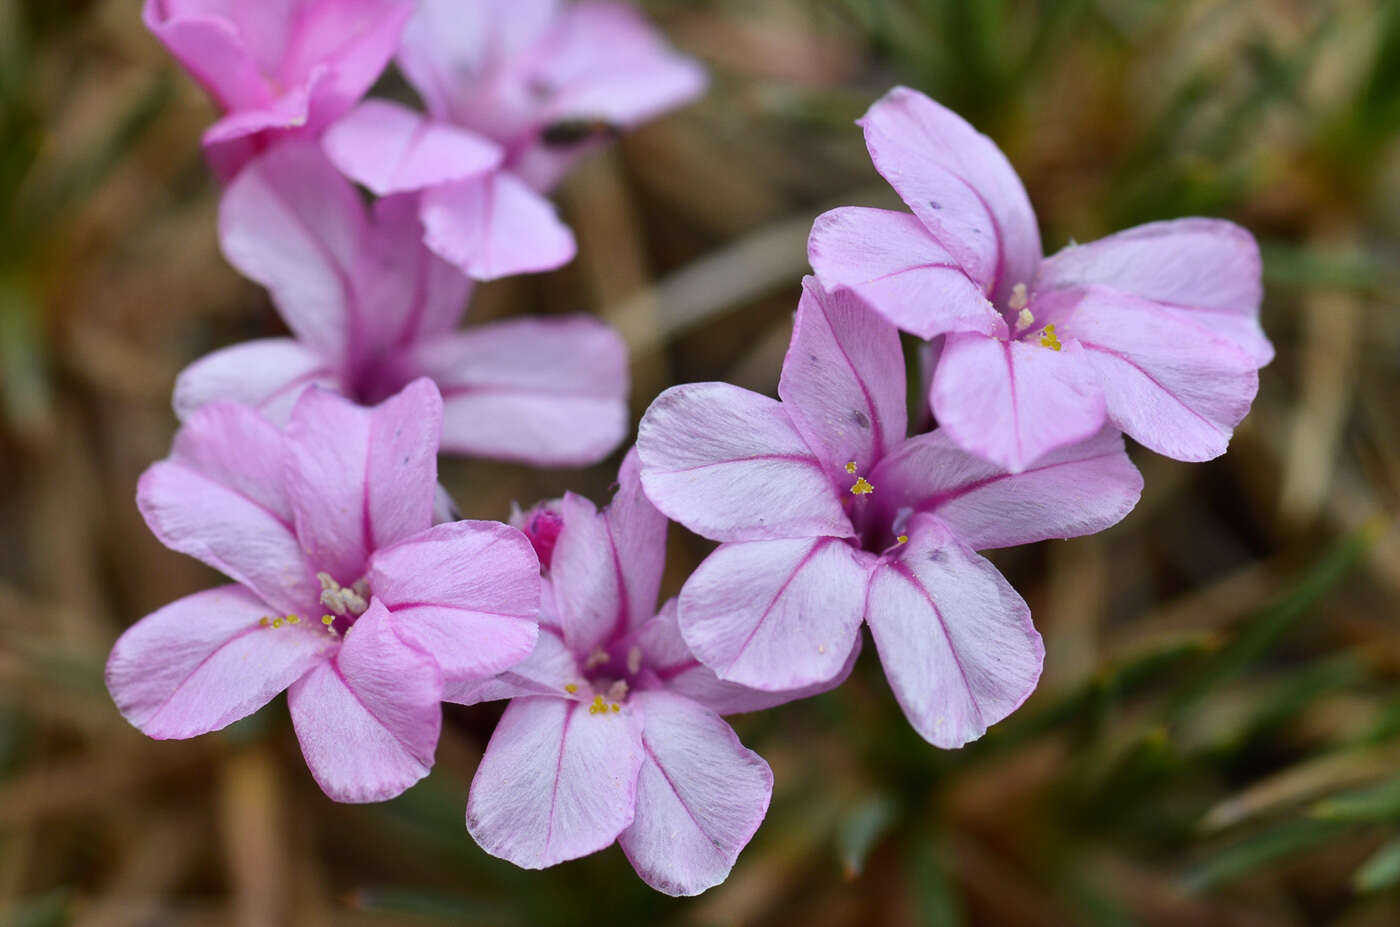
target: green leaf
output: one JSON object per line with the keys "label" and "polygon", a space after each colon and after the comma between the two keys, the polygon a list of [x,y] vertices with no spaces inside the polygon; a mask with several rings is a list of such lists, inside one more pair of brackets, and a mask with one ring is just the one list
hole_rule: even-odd
{"label": "green leaf", "polygon": [[1193,866],[1184,877],[1185,887],[1194,892],[1204,892],[1238,879],[1277,860],[1318,847],[1346,833],[1353,826],[1342,822],[1311,820],[1287,822],[1253,834],[1230,845]]}
{"label": "green leaf", "polygon": [[1377,851],[1354,873],[1352,882],[1358,892],[1374,892],[1384,890],[1400,884],[1400,839],[1396,839],[1384,845]]}
{"label": "green leaf", "polygon": [[1311,812],[1314,817],[1330,821],[1371,822],[1400,818],[1400,776],[1380,785],[1350,791],[1330,797],[1314,805]]}
{"label": "green leaf", "polygon": [[908,877],[917,923],[924,927],[960,927],[964,923],[953,882],[949,875],[948,851],[935,836],[920,833],[915,838],[906,855]]}
{"label": "green leaf", "polygon": [[851,880],[861,875],[871,852],[888,833],[898,817],[899,805],[890,795],[876,793],[859,802],[838,821],[836,838],[838,850],[846,877]]}

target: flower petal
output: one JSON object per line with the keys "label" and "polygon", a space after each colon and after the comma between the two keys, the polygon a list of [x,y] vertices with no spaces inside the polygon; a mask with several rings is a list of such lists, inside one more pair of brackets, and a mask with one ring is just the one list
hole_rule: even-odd
{"label": "flower petal", "polygon": [[315,353],[291,338],[267,338],[238,343],[206,355],[182,370],[175,383],[173,403],[176,415],[185,420],[198,408],[212,401],[230,401],[253,407],[272,422],[284,424],[302,391],[312,384],[338,391],[341,385],[334,370]]}
{"label": "flower petal", "polygon": [[[415,7],[415,0],[336,0],[332,2],[295,4],[301,8],[290,14],[297,30],[283,50],[275,76],[283,86],[299,84],[321,71],[329,75],[320,91],[334,107],[337,115],[346,111],[365,94],[379,77],[393,56],[404,28]],[[261,6],[241,2],[240,6]]]}
{"label": "flower petal", "polygon": [[220,204],[219,232],[223,250],[230,263],[245,276],[266,287],[288,327],[313,351],[325,359],[343,362],[356,323],[354,278],[365,246],[368,223],[357,193],[314,144],[286,141],[247,165],[225,191]]}
{"label": "flower petal", "polygon": [[525,868],[538,869],[593,853],[611,844],[633,820],[637,780],[643,757],[638,710],[633,701],[620,712],[591,713],[580,701],[545,697],[526,697],[513,700],[499,721],[472,782],[466,816],[469,833],[486,852]]}
{"label": "flower petal", "polygon": [[691,700],[663,692],[643,692],[635,696],[645,712],[642,739],[646,757],[637,780],[636,811],[634,821],[617,839],[639,876],[651,887],[671,896],[694,895],[723,882],[766,814],[774,783],[770,767],[759,755],[744,747],[728,724],[715,713]]}
{"label": "flower petal", "polygon": [[641,651],[642,663],[669,691],[698,703],[721,715],[758,711],[819,694],[840,686],[849,675],[861,650],[861,640],[859,634],[842,670],[830,680],[802,688],[775,692],[755,689],[721,679],[695,657],[681,635],[677,615],[677,601],[671,598],[659,613],[639,629],[635,641]]}
{"label": "flower petal", "polygon": [[567,698],[575,696],[563,687],[572,683],[583,691],[584,678],[578,667],[574,653],[564,644],[562,633],[558,628],[541,624],[534,649],[526,659],[490,679],[447,684],[443,700],[465,705],[473,705],[481,702],[539,695]]}
{"label": "flower petal", "polygon": [[195,557],[248,587],[275,610],[285,614],[298,612],[316,601],[320,589],[293,530],[291,504],[285,493],[282,475],[284,456],[283,436],[276,427],[249,408],[230,403],[210,403],[193,414],[175,438],[171,456],[149,467],[138,482],[137,504],[150,529],[165,546]]}
{"label": "flower petal", "polygon": [[396,633],[387,609],[374,601],[347,632],[335,659],[321,664],[289,688],[288,701],[294,727],[312,775],[329,798],[345,802],[374,802],[394,797],[425,776],[432,765],[441,725],[442,676],[432,658],[403,641]]}
{"label": "flower petal", "polygon": [[374,203],[369,252],[366,256],[363,279],[362,360],[375,365],[374,352],[385,353],[455,329],[464,315],[472,285],[456,268],[437,257],[422,244],[424,231],[419,216],[419,197],[406,194],[380,198]]}
{"label": "flower petal", "polygon": [[821,537],[722,544],[698,567],[685,584],[679,598],[679,622],[682,634],[693,653],[722,679],[767,691],[785,691],[826,682],[840,674],[854,646],[863,616],[868,570],[854,549],[841,539]]}
{"label": "flower petal", "polygon": [[1047,259],[1039,268],[1033,289],[1037,291],[1103,286],[1186,312],[1194,323],[1234,342],[1260,367],[1272,360],[1273,348],[1259,325],[1259,309],[1262,298],[1261,260],[1257,243],[1249,232],[1231,222],[1216,219],[1190,218],[1144,224],[1087,244],[1070,246]]}
{"label": "flower petal", "polygon": [[1194,314],[1167,309],[1155,303],[1098,287],[1085,291],[1064,331],[1082,343],[1088,360],[1100,379],[1110,421],[1148,448],[1175,459],[1193,461],[1210,459],[1224,453],[1233,431],[1248,412],[1258,388],[1257,362],[1233,343],[1196,324]]}
{"label": "flower petal", "polygon": [[826,466],[832,480],[843,487],[855,482],[846,466],[853,461],[859,473],[867,473],[881,457],[903,440],[907,426],[903,356],[896,329],[846,293],[826,294],[813,277],[805,278],[790,346],[785,356],[778,391],[786,411],[807,445]]}
{"label": "flower petal", "polygon": [[553,270],[573,260],[577,247],[572,231],[559,218],[553,204],[507,171],[497,171],[485,178],[436,186],[423,193],[421,217],[426,230],[426,244],[431,250],[475,280],[490,280],[517,274]]}
{"label": "flower petal", "polygon": [[329,655],[337,643],[305,622],[299,625],[263,625],[274,610],[241,585],[227,585],[182,598],[146,616],[118,639],[107,662],[106,683],[120,712],[133,725],[155,739],[187,738],[219,729],[256,711]]}
{"label": "flower petal", "polygon": [[541,582],[538,560],[527,538],[520,532],[501,523],[485,521],[459,521],[434,527],[373,553],[368,573],[371,591],[393,614],[396,629],[403,637],[438,661],[448,685],[486,679],[524,660],[535,646]]}
{"label": "flower petal", "polygon": [[1105,415],[1103,396],[1087,356],[1076,343],[1066,342],[1060,351],[1022,341],[1005,342],[976,335],[948,335],[934,375],[930,402],[941,426],[958,445],[1013,472],[1021,472],[1051,450],[1081,441],[1101,430]]}
{"label": "flower petal", "polygon": [[1041,246],[1035,217],[1024,187],[998,146],[955,113],[916,91],[897,86],[871,107],[861,121],[873,164],[947,252],[1000,305],[1017,283],[1030,283],[1041,258]]}
{"label": "flower petal", "polygon": [[296,405],[286,432],[288,452],[286,482],[296,517],[297,535],[311,560],[345,586],[362,577],[369,554],[430,527],[436,491],[436,455],[441,418],[441,402],[434,384],[422,378],[371,410],[320,389],[307,390]]}
{"label": "flower petal", "polygon": [[780,403],[764,396],[724,383],[693,383],[670,388],[659,395],[641,419],[637,443],[642,466],[641,479],[647,495],[663,513],[703,536],[723,541],[852,534],[852,529],[827,470],[807,446]]}
{"label": "flower petal", "polygon": [[961,544],[934,517],[918,516],[911,527],[909,542],[900,548],[899,557],[883,561],[872,575],[867,619],[888,680],[907,718],[921,736],[936,746],[954,749],[982,736],[988,727],[1013,712],[1033,691],[1041,671],[1045,648],[1031,621],[1028,607],[990,563]]}
{"label": "flower petal", "polygon": [[808,258],[820,282],[829,289],[846,287],[898,328],[926,339],[950,332],[975,332],[998,336],[1006,334],[1006,323],[979,287],[915,215],[872,208],[843,207],[822,214],[814,221],[808,243]]}
{"label": "flower petal", "polygon": [[[272,98],[272,92],[259,70],[259,64],[246,43],[245,23],[230,17],[238,15],[237,7],[231,4],[225,9],[205,9],[208,5],[177,4],[164,0],[144,0],[142,14],[145,25],[168,49],[180,63],[210,94],[224,111],[261,106]],[[276,35],[258,36],[258,38],[276,41]]]}
{"label": "flower petal", "polygon": [[379,196],[415,191],[444,183],[473,179],[498,168],[504,156],[500,147],[487,138],[428,117],[388,100],[368,99],[328,129],[321,142],[329,159],[346,175]]}
{"label": "flower petal", "polygon": [[575,316],[545,319],[512,319],[425,342],[410,360],[416,372],[432,377],[441,387],[444,399],[443,451],[519,461],[538,466],[580,466],[595,463],[615,448],[627,432],[627,351],[614,329],[589,316]]}
{"label": "flower petal", "polygon": [[1086,441],[1047,453],[1018,475],[959,448],[943,430],[914,437],[881,463],[871,478],[881,489],[876,500],[891,520],[902,509],[936,515],[958,539],[974,550],[1015,546],[1053,538],[1069,538],[1095,533],[1117,523],[1135,506],[1141,494],[1143,479],[1127,456],[1121,434],[1110,425]]}

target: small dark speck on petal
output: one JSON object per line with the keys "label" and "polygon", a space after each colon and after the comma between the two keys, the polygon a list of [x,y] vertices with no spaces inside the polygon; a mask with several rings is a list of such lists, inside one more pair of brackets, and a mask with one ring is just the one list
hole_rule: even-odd
{"label": "small dark speck on petal", "polygon": [[853,410],[851,417],[853,422],[858,426],[862,428],[866,428],[870,427],[870,420],[864,413],[858,410]]}
{"label": "small dark speck on petal", "polygon": [[819,357],[814,353],[809,353],[809,357],[811,361],[819,363],[820,361]]}
{"label": "small dark speck on petal", "polygon": [[941,548],[936,548],[929,553],[928,558],[931,562],[937,563],[946,560],[946,552]]}
{"label": "small dark speck on petal", "polygon": [[929,207],[934,210],[941,210],[942,206],[938,202],[933,200],[929,200],[928,203]]}

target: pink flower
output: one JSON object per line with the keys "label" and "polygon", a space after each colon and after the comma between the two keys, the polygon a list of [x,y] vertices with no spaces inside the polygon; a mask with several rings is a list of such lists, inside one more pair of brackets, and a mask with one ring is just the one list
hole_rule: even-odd
{"label": "pink flower", "polygon": [[612,329],[589,316],[517,319],[455,331],[465,310],[470,283],[424,248],[412,197],[394,196],[378,201],[369,215],[353,187],[308,143],[288,141],[253,161],[225,191],[220,210],[220,236],[226,256],[240,272],[266,287],[294,337],[254,340],[217,351],[189,366],[176,381],[175,408],[183,418],[210,400],[233,400],[253,405],[278,422],[284,420],[301,391],[314,382],[365,403],[378,402],[421,375],[434,379],[444,397],[443,450],[551,466],[591,464],[620,443],[628,427],[626,348]]}
{"label": "pink flower", "polygon": [[[429,248],[473,278],[484,279],[556,268],[573,259],[575,238],[540,192],[550,190],[584,151],[701,94],[706,75],[696,63],[669,50],[662,37],[628,5],[604,2],[559,3],[554,0],[425,0],[404,32],[398,65],[426,102],[429,116],[386,101],[368,101],[326,133],[325,148],[337,167],[378,195],[422,191],[420,209]],[[487,151],[495,151],[498,164],[478,171],[476,160],[452,158],[451,151]]]}
{"label": "pink flower", "polygon": [[931,406],[942,428],[957,445],[1017,472],[1045,455],[1095,434],[1107,421],[1156,452],[1185,461],[1220,456],[1257,392],[1257,369],[1273,357],[1258,320],[1262,292],[1258,249],[1248,231],[1225,221],[1194,218],[1144,225],[1043,259],[1036,221],[1024,189],[1002,152],[961,118],[916,91],[900,87],[875,104],[861,121],[873,163],[911,208],[912,214],[862,208],[838,208],[816,219],[809,243],[809,258],[824,287],[847,287],[899,328],[924,338],[946,337],[930,389]]}
{"label": "pink flower", "polygon": [[292,719],[310,770],[327,795],[339,801],[377,801],[399,794],[430,768],[439,731],[442,687],[466,684],[495,675],[527,657],[535,642],[540,590],[537,559],[523,534],[501,523],[464,521],[432,527],[441,400],[431,382],[422,379],[372,410],[314,388],[301,395],[285,433],[245,406],[214,402],[192,416],[177,435],[171,456],[149,468],[139,482],[137,502],[150,528],[167,547],[194,556],[236,582],[181,599],[147,616],[121,635],[107,663],[107,684],[120,712],[153,739],[182,739],[219,729],[257,710],[286,688]]}
{"label": "pink flower", "polygon": [[890,682],[907,717],[921,735],[939,747],[959,747],[1014,710],[1034,690],[1044,651],[1025,604],[992,565],[973,551],[1093,533],[1117,522],[1136,504],[1142,485],[1118,434],[1108,429],[1082,443],[1055,451],[1015,476],[955,447],[944,430],[905,439],[905,375],[897,331],[845,292],[827,294],[808,277],[779,385],[780,402],[721,382],[674,386],[656,399],[641,421],[638,443],[644,491],[662,512],[703,536],[723,542],[690,577],[679,596],[679,625],[686,644],[719,678],[758,689],[785,690],[817,683],[839,674],[866,620]]}
{"label": "pink flower", "polygon": [[[470,704],[490,699],[511,698],[472,782],[467,814],[467,829],[486,851],[526,868],[541,868],[598,851],[617,840],[640,876],[651,886],[670,895],[694,895],[723,881],[766,813],[772,786],[771,770],[759,756],[743,747],[721,714],[756,710],[819,691],[762,693],[719,680],[695,660],[677,631],[674,600],[654,614],[664,561],[666,522],[640,491],[635,453],[621,467],[620,486],[610,506],[600,513],[588,500],[573,495],[520,517],[548,564],[539,641],[531,658],[493,681],[448,689],[447,700]],[[848,649],[843,669],[827,688],[848,674],[856,653]]]}
{"label": "pink flower", "polygon": [[153,33],[208,92],[225,114],[203,137],[207,157],[217,173],[225,180],[234,176],[247,160],[276,138],[298,135],[314,136],[354,106],[382,72],[395,52],[401,33],[416,4],[408,0],[144,0],[143,19]]}

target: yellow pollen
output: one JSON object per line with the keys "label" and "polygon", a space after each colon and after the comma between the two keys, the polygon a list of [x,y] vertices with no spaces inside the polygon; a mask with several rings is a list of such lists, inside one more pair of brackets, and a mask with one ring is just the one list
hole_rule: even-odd
{"label": "yellow pollen", "polygon": [[908,542],[908,535],[899,535],[897,538],[897,544],[903,544]]}
{"label": "yellow pollen", "polygon": [[266,616],[260,618],[258,623],[260,627],[268,627],[270,623],[270,619]]}
{"label": "yellow pollen", "polygon": [[857,469],[857,465],[855,461],[850,461],[845,464],[845,469],[848,474],[855,474]]}
{"label": "yellow pollen", "polygon": [[1018,283],[1014,285],[1011,296],[1008,302],[1009,307],[1013,310],[1024,310],[1028,303],[1028,295],[1027,288],[1025,283]]}
{"label": "yellow pollen", "polygon": [[331,615],[327,614],[322,616],[321,621],[323,625],[329,627],[333,625],[335,618]]}
{"label": "yellow pollen", "polygon": [[588,709],[590,714],[595,714],[604,713],[608,710],[602,695],[595,695],[593,700]]}
{"label": "yellow pollen", "polygon": [[564,685],[564,689],[567,693],[572,694],[576,693],[578,690],[578,685],[574,683],[568,683]]}
{"label": "yellow pollen", "polygon": [[293,614],[294,615],[289,615],[287,619],[288,623],[294,625],[299,624],[301,619],[297,615]]}
{"label": "yellow pollen", "polygon": [[1040,344],[1045,347],[1050,348],[1056,351],[1061,350],[1061,344],[1055,333],[1055,324],[1046,325],[1046,327],[1040,336]]}
{"label": "yellow pollen", "polygon": [[858,477],[856,482],[851,487],[850,492],[854,495],[866,495],[874,492],[874,486],[863,477]]}
{"label": "yellow pollen", "polygon": [[274,619],[271,623],[273,628],[280,628],[285,620],[281,617]]}
{"label": "yellow pollen", "polygon": [[1015,326],[1017,333],[1022,332],[1031,327],[1034,323],[1035,319],[1033,313],[1027,308],[1022,308],[1019,312]]}
{"label": "yellow pollen", "polygon": [[617,703],[611,703],[611,711],[615,713],[620,711],[620,705]]}

